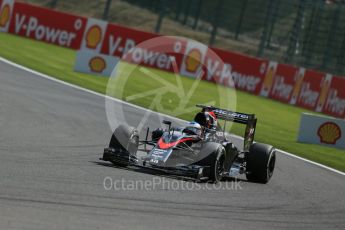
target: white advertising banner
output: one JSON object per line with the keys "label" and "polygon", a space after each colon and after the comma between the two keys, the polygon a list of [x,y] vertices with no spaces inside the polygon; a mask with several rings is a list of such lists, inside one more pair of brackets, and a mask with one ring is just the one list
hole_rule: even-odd
{"label": "white advertising banner", "polygon": [[308,114],[309,113],[303,113],[301,119],[299,133],[298,138],[298,142],[318,144],[326,145],[331,147],[335,147],[345,149],[345,120],[325,116]]}
{"label": "white advertising banner", "polygon": [[98,54],[100,53],[85,50],[81,50],[77,52],[76,60],[74,70],[77,71],[90,74],[96,74],[110,77],[113,71],[119,60],[119,58],[112,56],[104,55]]}

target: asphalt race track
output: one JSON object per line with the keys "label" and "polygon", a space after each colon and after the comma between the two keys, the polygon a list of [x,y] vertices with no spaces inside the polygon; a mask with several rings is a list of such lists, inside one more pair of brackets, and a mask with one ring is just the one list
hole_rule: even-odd
{"label": "asphalt race track", "polygon": [[[171,182],[177,180],[178,184],[193,186],[188,189],[168,187],[161,184],[150,190],[140,189],[132,191],[111,189],[106,191],[102,183],[107,176],[115,180],[137,181],[141,180],[151,181],[158,178],[153,172],[119,168],[98,161],[103,148],[107,145],[111,132],[106,118],[104,98],[40,77],[4,63],[0,62],[0,211],[0,229],[8,230],[13,229],[82,229],[150,229],[256,229],[345,229],[345,177],[339,174],[286,155],[279,152],[275,173],[269,184],[263,185],[240,181],[236,190],[233,181],[222,182],[220,185],[229,189],[218,189],[206,184],[199,184],[165,176],[159,177]],[[127,105],[123,105],[129,113],[128,117],[135,125],[142,117],[143,111]]]}

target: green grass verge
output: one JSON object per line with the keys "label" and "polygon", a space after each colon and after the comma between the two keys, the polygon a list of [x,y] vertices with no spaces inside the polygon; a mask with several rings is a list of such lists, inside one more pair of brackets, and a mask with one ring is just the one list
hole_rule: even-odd
{"label": "green grass verge", "polygon": [[[257,141],[271,144],[280,149],[291,152],[297,155],[329,166],[345,172],[345,151],[337,149],[317,145],[297,143],[296,141],[301,113],[309,111],[246,93],[237,91],[237,110],[243,112],[256,114],[258,118],[258,122],[256,136]],[[78,73],[73,71],[73,67],[75,59],[75,51],[11,35],[0,33],[0,56],[8,59],[17,63],[67,82],[101,93],[105,93],[108,81],[108,78]],[[172,74],[152,69],[144,68],[135,68],[130,77],[125,81],[118,81],[126,83],[114,85],[111,91],[113,96],[129,101],[134,104],[149,108],[151,106],[154,95],[141,98],[129,98],[132,96],[149,90],[161,88],[163,84],[148,78],[146,72],[149,71],[169,83],[176,85],[176,78]],[[209,101],[215,101],[215,104],[219,104],[221,98],[228,94],[232,94],[233,90],[222,87],[217,87],[212,83],[201,81],[195,92],[188,101],[186,106],[188,107],[198,103],[205,103]],[[154,107],[153,110],[164,111],[162,112],[171,111],[171,114],[176,115],[181,118],[189,120],[192,119],[192,112],[187,112],[181,113],[182,107],[179,107],[180,103],[176,98],[176,93],[186,94],[195,81],[185,77],[181,77],[183,89],[178,92],[168,89],[161,99],[165,107],[161,108]],[[231,130],[234,134],[243,135],[243,128],[236,125]],[[125,73],[130,67],[123,65]],[[119,74],[119,79],[124,78],[123,74]]]}

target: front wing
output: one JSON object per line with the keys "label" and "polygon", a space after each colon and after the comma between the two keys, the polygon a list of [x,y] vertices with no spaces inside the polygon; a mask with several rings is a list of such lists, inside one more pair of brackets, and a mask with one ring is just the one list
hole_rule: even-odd
{"label": "front wing", "polygon": [[103,157],[99,160],[109,161],[115,164],[133,166],[150,169],[159,171],[170,174],[189,177],[198,180],[206,180],[208,179],[207,175],[209,175],[209,167],[207,166],[189,165],[185,165],[170,167],[159,166],[152,164],[145,158],[141,159],[131,155],[126,151],[110,148],[105,148],[104,150]]}

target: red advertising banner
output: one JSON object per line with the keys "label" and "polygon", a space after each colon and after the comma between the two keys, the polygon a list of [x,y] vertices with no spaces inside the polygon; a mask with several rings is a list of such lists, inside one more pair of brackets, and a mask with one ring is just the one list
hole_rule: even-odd
{"label": "red advertising banner", "polygon": [[113,24],[108,24],[105,34],[105,36],[101,50],[101,53],[107,55],[121,57],[131,49],[140,43],[158,36],[152,33],[145,32],[132,29]]}
{"label": "red advertising banner", "polygon": [[288,103],[290,102],[292,94],[294,90],[294,84],[295,86],[297,79],[298,81],[298,76],[299,68],[292,66],[283,64],[279,64],[277,67],[275,74],[273,78],[273,83],[271,89],[269,93],[269,97],[273,99]]}
{"label": "red advertising banner", "polygon": [[86,18],[69,14],[63,13],[48,9],[23,3],[15,2],[10,25],[9,32],[10,33],[40,41],[74,49],[79,49],[81,44],[86,22]]}
{"label": "red advertising banner", "polygon": [[330,85],[328,93],[326,102],[323,108],[323,112],[330,115],[342,118],[345,118],[345,78],[343,77],[333,77]]}
{"label": "red advertising banner", "polygon": [[322,83],[324,79],[326,74],[312,70],[306,70],[300,90],[296,104],[297,106],[312,110],[316,110],[316,108],[320,94],[322,86]]}
{"label": "red advertising banner", "polygon": [[[174,72],[174,67],[179,67],[175,71],[179,69],[183,53],[187,42],[184,40],[173,37],[161,37],[156,34],[140,31],[128,28],[113,24],[108,24],[100,53],[108,55],[120,57],[129,62],[159,69],[167,71]],[[156,40],[159,36],[159,42]]]}
{"label": "red advertising banner", "polygon": [[[10,0],[0,0],[0,32],[7,32],[32,39],[87,52],[88,58],[80,54],[80,60],[92,60],[93,71],[112,72],[106,68],[100,57],[93,58],[100,55],[112,65],[118,61],[117,56],[129,62],[180,74],[189,77],[202,77],[202,79],[238,89],[308,109],[338,117],[345,118],[345,78],[315,71],[260,59],[236,53],[214,48],[210,48],[190,40],[174,37],[161,37],[157,34],[145,32],[113,24],[99,20],[77,16]],[[91,63],[77,63],[80,68],[87,66]],[[154,39],[159,38],[159,43]]]}
{"label": "red advertising banner", "polygon": [[255,94],[259,94],[265,75],[268,62],[267,61],[247,56],[214,48],[211,49],[222,59],[223,63],[212,60],[212,55],[207,54],[206,57],[205,64],[208,70],[204,79],[209,80],[213,78],[216,79],[217,83],[232,87],[229,83],[229,78],[232,76],[235,87],[238,89],[249,92]]}

